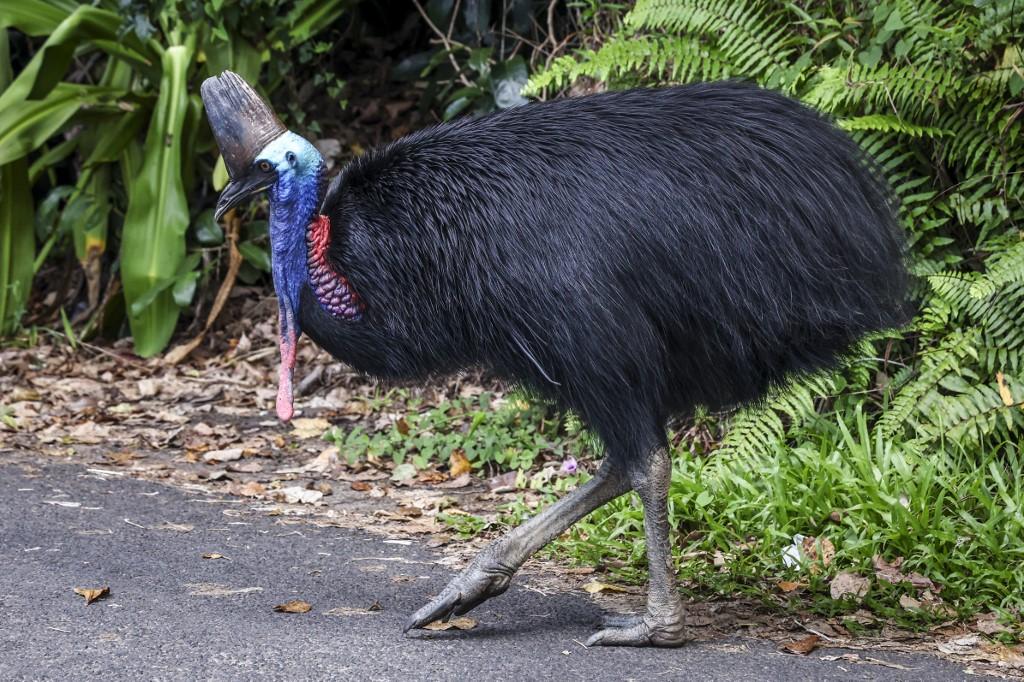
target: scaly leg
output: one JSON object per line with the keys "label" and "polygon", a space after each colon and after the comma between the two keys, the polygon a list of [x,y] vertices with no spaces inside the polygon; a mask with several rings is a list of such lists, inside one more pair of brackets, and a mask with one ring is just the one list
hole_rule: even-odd
{"label": "scaly leg", "polygon": [[588,482],[498,540],[489,545],[434,599],[415,613],[406,624],[405,631],[423,626],[438,619],[464,614],[487,599],[502,593],[507,589],[514,573],[529,557],[588,513],[630,490],[630,481],[622,466],[613,461],[613,457],[606,457],[599,471]]}
{"label": "scaly leg", "polygon": [[684,614],[681,600],[675,586],[675,576],[669,544],[669,534],[667,512],[667,500],[671,469],[669,456],[665,447],[659,447],[644,458],[630,461],[628,465],[631,484],[638,493],[644,506],[644,522],[649,569],[648,605],[646,614],[632,618],[620,618],[607,624],[616,626],[599,631],[588,640],[587,646],[651,646],[670,647],[682,645],[685,640]]}

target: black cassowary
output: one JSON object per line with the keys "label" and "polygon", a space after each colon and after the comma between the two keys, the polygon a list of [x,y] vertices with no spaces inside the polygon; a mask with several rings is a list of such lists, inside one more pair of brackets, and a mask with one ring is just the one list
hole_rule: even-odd
{"label": "black cassowary", "polygon": [[890,195],[853,142],[818,114],[774,92],[733,82],[601,94],[536,104],[422,130],[354,160],[325,188],[324,160],[309,142],[286,130],[259,96],[237,75],[228,72],[201,87],[208,115],[231,178],[218,203],[217,217],[249,196],[269,189],[273,277],[279,301],[282,363],[277,408],[280,418],[291,418],[295,343],[303,331],[333,356],[372,376],[409,379],[479,366],[575,410],[604,443],[607,456],[592,480],[488,547],[431,602],[411,616],[407,630],[469,609],[506,590],[515,571],[536,551],[593,509],[633,489],[644,505],[649,574],[648,612],[610,624],[587,644],[676,646],[684,641],[683,611],[670,562],[666,502],[670,471],[665,420],[702,404],[717,409],[752,402],[791,375],[830,366],[864,333],[901,324],[905,318],[906,273]]}

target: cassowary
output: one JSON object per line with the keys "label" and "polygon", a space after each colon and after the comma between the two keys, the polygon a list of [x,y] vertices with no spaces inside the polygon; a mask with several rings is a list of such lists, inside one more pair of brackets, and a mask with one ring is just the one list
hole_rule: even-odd
{"label": "cassowary", "polygon": [[515,571],[536,551],[595,508],[633,489],[642,500],[649,570],[647,613],[606,624],[587,644],[677,646],[685,640],[683,606],[674,584],[666,506],[670,472],[665,422],[702,405],[717,409],[751,403],[795,374],[831,366],[864,334],[904,323],[906,287],[903,245],[889,191],[851,140],[817,113],[777,93],[734,82],[624,91],[539,103],[421,130],[353,160],[327,186],[324,161],[312,144],[283,126],[265,102],[237,75],[227,72],[201,86],[208,117],[231,178],[217,204],[217,217],[249,196],[268,190],[273,279],[279,302],[281,366],[277,413],[290,419],[296,342],[303,331],[337,359],[376,377],[413,379],[479,367],[575,411],[604,444],[603,464],[589,481],[487,548],[434,599],[411,617],[405,630],[469,610],[506,590]]}

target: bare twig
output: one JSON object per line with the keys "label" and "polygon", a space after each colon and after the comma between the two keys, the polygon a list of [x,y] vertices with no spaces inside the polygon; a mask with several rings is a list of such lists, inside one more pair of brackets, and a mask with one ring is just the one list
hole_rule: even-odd
{"label": "bare twig", "polygon": [[[434,33],[438,36],[455,71],[461,83],[467,87],[472,87],[472,82],[466,77],[454,56],[450,33],[446,35],[432,21],[419,0],[413,0],[413,3],[420,14]],[[458,2],[453,9],[453,16],[450,28],[454,25],[454,19],[457,13],[458,7]]]}

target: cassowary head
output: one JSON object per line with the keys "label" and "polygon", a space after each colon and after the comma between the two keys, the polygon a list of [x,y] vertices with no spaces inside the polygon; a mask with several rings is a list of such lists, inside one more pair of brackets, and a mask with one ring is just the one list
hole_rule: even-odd
{"label": "cassowary head", "polygon": [[292,417],[292,377],[295,361],[296,343],[301,333],[299,321],[300,292],[308,279],[306,234],[320,203],[324,165],[322,157],[315,147],[302,137],[286,129],[270,108],[248,84],[236,74],[229,71],[203,82],[201,92],[209,122],[231,179],[218,199],[215,218],[220,219],[228,210],[248,198],[266,190],[270,196],[270,233],[273,279],[279,303],[281,364],[277,411],[280,418],[286,420]]}

